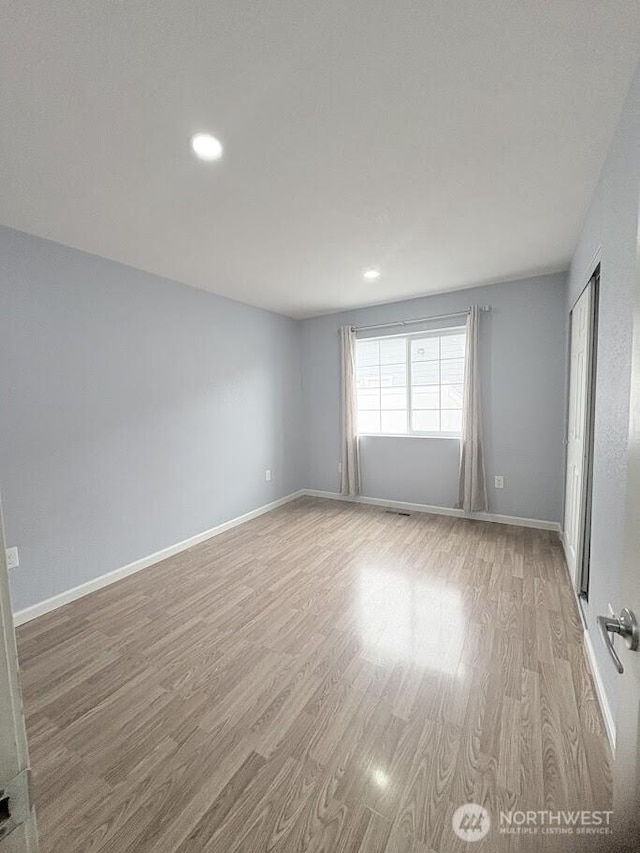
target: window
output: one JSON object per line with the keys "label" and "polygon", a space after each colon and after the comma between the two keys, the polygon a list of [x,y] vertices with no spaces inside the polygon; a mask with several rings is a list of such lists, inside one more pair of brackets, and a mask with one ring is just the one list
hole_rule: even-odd
{"label": "window", "polygon": [[460,436],[462,419],[465,337],[465,328],[453,328],[401,336],[361,339],[356,342],[357,367],[356,374],[358,405],[358,430],[360,434]]}

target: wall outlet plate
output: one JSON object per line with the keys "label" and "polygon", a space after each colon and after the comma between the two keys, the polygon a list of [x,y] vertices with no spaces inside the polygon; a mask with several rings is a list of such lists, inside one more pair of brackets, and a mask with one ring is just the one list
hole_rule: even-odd
{"label": "wall outlet plate", "polygon": [[19,567],[19,556],[17,547],[11,547],[6,549],[6,553],[7,569],[13,569]]}
{"label": "wall outlet plate", "polygon": [[271,469],[266,469],[265,474],[265,478],[266,482],[270,482],[272,479],[272,474]]}
{"label": "wall outlet plate", "polygon": [[501,475],[497,475],[494,477],[495,487],[497,489],[503,489],[504,487],[504,477]]}

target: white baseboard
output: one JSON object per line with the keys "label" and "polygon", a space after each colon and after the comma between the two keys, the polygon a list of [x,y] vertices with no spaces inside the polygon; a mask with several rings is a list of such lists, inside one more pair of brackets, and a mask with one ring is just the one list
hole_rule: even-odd
{"label": "white baseboard", "polygon": [[451,508],[401,501],[382,499],[364,496],[348,497],[339,493],[305,489],[302,494],[310,496],[350,502],[361,503],[410,511],[465,518],[539,529],[550,530],[560,533],[561,527],[558,522],[526,518],[483,512],[466,513],[462,510]]}
{"label": "white baseboard", "polygon": [[36,604],[13,613],[14,624],[18,626],[65,605],[157,563],[255,518],[306,494],[301,490],[269,503],[208,530],[142,558]]}
{"label": "white baseboard", "polygon": [[[555,522],[485,513],[468,514],[456,509],[360,496],[356,498],[349,498],[338,493],[307,489],[303,489],[276,500],[194,536],[131,563],[43,601],[14,613],[14,625],[21,625],[157,563],[292,501],[304,495],[433,514],[470,518],[505,524],[551,530],[561,532],[559,524]],[[615,724],[604,688],[589,634],[585,627],[584,640],[586,652],[611,747],[614,752],[616,736]]]}
{"label": "white baseboard", "polygon": [[400,501],[385,500],[363,496],[349,498],[337,493],[303,489],[230,520],[208,530],[89,581],[43,601],[14,613],[14,625],[23,624],[172,556],[287,503],[303,495],[362,503],[410,511],[470,518],[506,524],[560,531],[560,526],[554,522],[544,521],[486,513],[465,514],[462,510]]}
{"label": "white baseboard", "polygon": [[588,630],[585,629],[584,636],[584,641],[587,658],[594,682],[597,696],[603,716],[606,730],[613,754],[615,755],[616,737],[616,727],[615,722],[604,687],[596,659],[594,650]]}

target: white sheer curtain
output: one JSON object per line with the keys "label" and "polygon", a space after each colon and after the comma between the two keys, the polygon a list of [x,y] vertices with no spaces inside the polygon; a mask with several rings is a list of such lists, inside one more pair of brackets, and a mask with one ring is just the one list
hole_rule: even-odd
{"label": "white sheer curtain", "polygon": [[356,364],[356,338],[354,329],[349,326],[340,327],[341,355],[342,396],[341,427],[341,461],[342,465],[341,482],[341,491],[343,495],[354,496],[359,495],[360,489],[359,446],[357,428]]}
{"label": "white sheer curtain", "polygon": [[478,344],[479,332],[479,308],[473,305],[468,313],[465,359],[463,410],[459,483],[459,494],[457,506],[467,512],[487,510],[487,500],[482,431],[482,423]]}

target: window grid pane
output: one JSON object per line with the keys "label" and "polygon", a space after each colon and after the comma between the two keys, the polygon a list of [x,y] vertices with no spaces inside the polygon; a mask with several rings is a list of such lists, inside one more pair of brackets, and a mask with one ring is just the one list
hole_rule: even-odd
{"label": "window grid pane", "polygon": [[429,434],[458,435],[461,429],[464,368],[465,331],[447,332],[357,341],[356,380],[358,399],[358,429],[360,433],[385,434]]}

